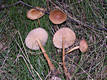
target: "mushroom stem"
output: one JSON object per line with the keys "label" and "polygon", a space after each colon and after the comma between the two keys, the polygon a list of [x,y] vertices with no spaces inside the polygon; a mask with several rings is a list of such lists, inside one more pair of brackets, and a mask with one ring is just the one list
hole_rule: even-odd
{"label": "mushroom stem", "polygon": [[40,28],[40,20],[38,18],[37,21]]}
{"label": "mushroom stem", "polygon": [[77,46],[67,51],[66,54],[67,54],[75,50],[80,48],[80,46]]}
{"label": "mushroom stem", "polygon": [[65,52],[64,41],[64,37],[62,37],[62,44],[63,54],[62,58],[64,71],[66,78],[66,80],[70,80],[70,73],[69,75],[68,71],[66,67],[65,60]]}
{"label": "mushroom stem", "polygon": [[62,44],[63,54],[62,58],[64,71],[67,72],[67,70],[65,66],[65,53],[64,42],[64,38],[62,38]]}
{"label": "mushroom stem", "polygon": [[46,58],[47,61],[51,71],[54,71],[55,69],[54,65],[52,63],[49,58],[47,54],[40,41],[41,40],[37,40],[39,46],[42,51],[42,53],[43,53],[45,58]]}

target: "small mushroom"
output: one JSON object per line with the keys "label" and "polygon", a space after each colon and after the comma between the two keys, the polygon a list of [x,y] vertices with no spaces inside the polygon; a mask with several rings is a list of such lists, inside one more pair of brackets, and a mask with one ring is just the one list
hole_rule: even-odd
{"label": "small mushroom", "polygon": [[27,18],[31,19],[32,20],[38,19],[42,17],[44,14],[44,10],[45,12],[44,8],[36,7],[37,8],[30,9],[27,13]]}
{"label": "small mushroom", "polygon": [[49,65],[51,71],[55,71],[55,67],[54,66],[50,60],[44,48],[43,47],[45,44],[48,38],[48,33],[42,28],[35,28],[37,29],[32,29],[34,30],[30,31],[25,40],[25,43],[27,47],[33,50],[38,50],[40,48],[41,49],[43,54],[44,54],[44,56],[46,59]]}
{"label": "small mushroom", "polygon": [[69,28],[65,28],[67,27],[59,29],[54,35],[53,38],[53,44],[58,48],[62,48],[62,37],[64,37],[64,47],[67,48],[72,45],[75,41],[76,40],[76,36],[74,32],[74,31]]}
{"label": "small mushroom", "polygon": [[67,48],[72,45],[73,45],[74,41],[75,43],[76,37],[76,36],[74,32],[69,28],[62,28],[60,29],[54,34],[53,39],[53,44],[58,48],[62,48],[63,49],[62,56],[63,65],[64,71],[66,78],[66,80],[70,80],[70,74],[67,69],[66,67],[65,60],[65,48]]}
{"label": "small mushroom", "polygon": [[66,52],[66,54],[71,52],[77,49],[80,49],[81,53],[82,51],[83,53],[87,51],[88,47],[88,45],[85,39],[83,39],[82,41],[81,39],[79,46],[77,46],[73,48]]}
{"label": "small mushroom", "polygon": [[50,13],[49,18],[51,22],[52,20],[52,23],[56,24],[60,24],[64,22],[65,20],[66,22],[67,16],[63,11],[62,11],[58,9],[54,9],[56,10],[52,10]]}

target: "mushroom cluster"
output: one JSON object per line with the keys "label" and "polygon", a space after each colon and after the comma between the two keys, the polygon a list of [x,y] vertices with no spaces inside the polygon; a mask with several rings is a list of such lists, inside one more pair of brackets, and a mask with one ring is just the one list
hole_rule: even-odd
{"label": "mushroom cluster", "polygon": [[[80,42],[79,46],[77,46],[71,49],[66,52],[65,53],[65,48],[67,48],[71,46],[75,43],[76,37],[76,36],[75,32],[71,29],[67,27],[62,27],[64,28],[61,28],[55,32],[55,34],[53,36],[53,43],[56,48],[62,48],[62,59],[63,67],[66,78],[66,80],[70,80],[70,75],[65,65],[65,55],[73,51],[73,50],[80,49],[81,52],[83,53],[87,51],[88,47],[88,45],[85,39],[84,40],[80,40]],[[46,43],[48,39],[48,34],[46,30],[42,28],[36,28],[32,30],[28,33],[28,34],[25,40],[25,42],[26,46],[30,49],[35,50],[41,49],[42,52],[47,61],[50,68],[50,71],[53,72],[53,73],[55,77],[57,73],[58,75],[58,71],[52,63],[46,52],[46,51],[43,46],[45,46]],[[53,9],[55,10],[50,11],[49,16],[49,18],[52,23],[57,25],[62,23],[66,21],[67,17],[67,16],[63,11],[58,9]],[[35,20],[41,18],[45,13],[45,9],[38,7],[36,7],[32,9],[27,12],[27,18],[32,19],[30,20]],[[53,80],[53,76],[52,79]],[[61,78],[59,79],[61,80]]]}

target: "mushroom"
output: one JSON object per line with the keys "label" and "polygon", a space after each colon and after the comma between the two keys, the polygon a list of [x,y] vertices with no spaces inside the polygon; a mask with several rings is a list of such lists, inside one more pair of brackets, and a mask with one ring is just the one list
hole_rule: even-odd
{"label": "mushroom", "polygon": [[75,43],[76,37],[76,36],[74,32],[69,28],[62,28],[60,29],[54,34],[53,39],[53,44],[58,48],[62,48],[63,50],[62,54],[63,54],[62,58],[63,64],[64,72],[66,76],[66,80],[70,80],[70,74],[67,69],[66,67],[65,60],[65,48],[67,48],[72,45],[73,45],[74,41]]}
{"label": "mushroom", "polygon": [[40,22],[39,18],[40,18],[44,15],[45,9],[44,8],[36,7],[37,8],[30,9],[27,13],[27,18],[31,19],[32,20],[36,20],[37,18],[38,22],[39,26],[40,26]]}
{"label": "mushroom", "polygon": [[48,33],[42,28],[37,28],[35,29],[34,29],[28,33],[28,34],[25,40],[25,43],[27,47],[33,50],[38,50],[40,48],[41,49],[43,54],[44,54],[44,56],[46,59],[49,65],[51,71],[55,71],[55,67],[54,66],[50,60],[44,48],[43,47],[45,44],[48,38]]}
{"label": "mushroom", "polygon": [[88,47],[88,45],[85,39],[83,39],[82,41],[81,39],[79,46],[77,46],[73,48],[66,52],[66,54],[71,52],[77,49],[80,49],[81,53],[82,51],[83,53],[87,51]]}
{"label": "mushroom", "polygon": [[52,23],[56,24],[60,24],[64,22],[65,20],[66,22],[67,16],[63,11],[62,11],[58,9],[54,9],[56,10],[52,10],[50,13],[49,18],[51,22],[52,20]]}
{"label": "mushroom", "polygon": [[44,8],[36,7],[37,8],[30,9],[27,13],[27,18],[32,19],[30,20],[34,20],[40,18],[44,15],[44,10],[45,12]]}

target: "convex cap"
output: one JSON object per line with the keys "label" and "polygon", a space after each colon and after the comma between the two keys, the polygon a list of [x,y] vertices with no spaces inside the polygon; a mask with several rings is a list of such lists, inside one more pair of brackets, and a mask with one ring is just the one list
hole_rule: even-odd
{"label": "convex cap", "polygon": [[44,8],[36,7],[37,8],[30,9],[27,13],[27,18],[31,19],[32,20],[38,19],[39,18],[43,16],[44,15],[43,11],[45,11]]}
{"label": "convex cap", "polygon": [[84,39],[80,41],[80,51],[84,53],[85,52],[87,51],[88,47],[88,45],[85,39]]}
{"label": "convex cap", "polygon": [[76,35],[75,35],[74,31],[73,31],[69,28],[63,28],[59,29],[54,35],[53,38],[53,44],[58,48],[62,48],[62,38],[64,38],[64,47],[67,48],[72,45],[74,44],[72,43],[74,43],[76,39]]}
{"label": "convex cap", "polygon": [[38,50],[39,48],[39,44],[38,46],[37,40],[40,40],[41,44],[44,46],[47,41],[48,37],[48,33],[44,30],[46,29],[41,28],[38,28],[34,29],[28,33],[28,34],[25,40],[25,43],[27,47],[34,50]]}
{"label": "convex cap", "polygon": [[51,22],[52,20],[52,23],[56,24],[60,24],[64,22],[65,20],[66,22],[67,16],[63,11],[62,11],[58,9],[54,9],[56,10],[52,10],[50,13],[49,18]]}

